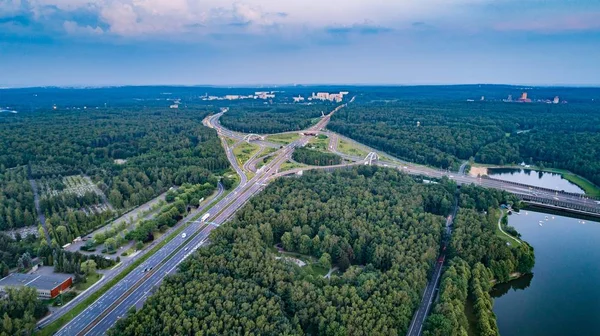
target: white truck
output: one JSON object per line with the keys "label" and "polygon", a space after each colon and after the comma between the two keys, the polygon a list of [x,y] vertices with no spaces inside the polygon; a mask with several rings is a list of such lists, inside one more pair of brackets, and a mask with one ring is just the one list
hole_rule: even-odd
{"label": "white truck", "polygon": [[202,216],[200,221],[202,222],[200,223],[204,223],[210,216],[210,213],[207,213]]}

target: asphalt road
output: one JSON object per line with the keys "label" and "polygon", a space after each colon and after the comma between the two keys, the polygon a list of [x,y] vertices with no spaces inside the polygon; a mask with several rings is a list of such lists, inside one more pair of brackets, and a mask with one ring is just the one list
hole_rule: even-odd
{"label": "asphalt road", "polygon": [[[59,331],[56,335],[103,335],[132,306],[137,305],[147,297],[151,289],[162,281],[165,275],[173,272],[177,265],[204,242],[213,228],[225,222],[254,195],[264,188],[269,180],[280,175],[279,167],[290,158],[294,148],[305,145],[311,137],[305,136],[285,146],[276,145],[278,149],[273,160],[258,170],[256,175],[248,181],[245,176],[231,150],[227,149],[227,156],[243,181],[227,196],[218,202],[207,211],[212,215],[208,220],[212,223],[205,227],[200,223],[195,223],[185,228],[186,238],[177,237],[168,243],[145,262],[129,274],[121,281]],[[376,161],[380,165],[395,167],[408,173],[434,177],[447,176],[460,184],[473,183],[514,192],[527,193],[537,192],[529,188],[512,185],[498,181],[482,179],[450,173],[426,167],[400,163],[396,160],[392,162]],[[229,131],[221,127],[218,120],[222,113],[206,118],[205,125],[216,128],[219,134],[240,140],[244,138],[244,134]],[[424,300],[432,297],[441,272],[443,261],[436,264],[434,281],[427,288]],[[320,132],[325,128],[332,114],[346,104],[338,107],[307,131]],[[590,202],[578,197],[559,195],[565,200],[571,202]],[[271,147],[275,144],[264,141],[254,141],[262,145]],[[427,315],[430,298],[422,316]],[[150,267],[154,267],[150,272],[143,271]],[[225,142],[225,148],[229,148]]]}
{"label": "asphalt road", "polygon": [[[212,229],[228,220],[235,212],[255,194],[264,188],[268,180],[278,172],[280,166],[290,158],[295,147],[305,145],[311,137],[301,137],[301,138],[281,148],[276,154],[275,159],[261,168],[251,180],[247,181],[242,171],[240,175],[243,181],[227,196],[218,202],[208,210],[210,224],[202,229],[204,223],[194,222],[183,230],[185,237],[179,236],[169,242],[140,265],[62,328],[56,335],[103,335],[120,317],[124,316],[131,306],[136,306],[148,296],[152,288],[160,283],[165,276],[173,272],[178,264],[202,244],[207,238]],[[228,158],[239,174],[241,169],[231,151],[226,145]],[[330,118],[331,113],[310,129],[320,130],[326,125]],[[204,123],[210,127],[220,127],[217,121],[221,114],[216,118],[207,118]],[[197,211],[202,211],[207,205]],[[223,130],[218,132],[223,135]]]}
{"label": "asphalt road", "polygon": [[428,282],[426,289],[423,296],[422,301],[417,311],[414,316],[408,331],[407,336],[419,336],[422,330],[423,324],[427,316],[432,303],[435,297],[436,291],[436,287],[441,275],[443,266],[443,259],[437,261],[434,271],[434,275],[431,281]]}
{"label": "asphalt road", "polygon": [[[98,316],[107,306],[107,301],[99,304],[100,300],[107,296],[114,296],[115,291],[118,293],[123,293],[123,288],[113,287],[98,300],[91,305],[59,331],[56,335],[71,335],[76,334],[72,331],[79,329],[75,326],[81,327],[86,325],[93,320],[93,316]],[[125,282],[132,283],[132,279],[140,279],[137,270],[156,265],[161,261],[160,256],[169,254],[161,253],[165,249],[170,251],[174,250],[171,245],[175,239],[168,244],[152,256],[122,280],[118,283],[120,284]],[[188,222],[197,214],[203,211],[222,195],[224,191],[220,183],[217,193],[210,202],[194,211],[189,215],[179,224],[170,230],[153,243],[153,245],[158,243],[167,237],[169,233],[176,229],[181,225]],[[108,271],[95,287],[96,289],[100,288],[115,277],[126,267],[145,254],[151,249],[147,249],[134,258],[116,269]],[[44,327],[69,311],[68,309],[60,309],[38,324],[39,327]],[[62,308],[68,308],[73,307],[91,295],[94,291],[90,291],[79,295]],[[189,235],[193,232],[189,226],[184,232]]]}

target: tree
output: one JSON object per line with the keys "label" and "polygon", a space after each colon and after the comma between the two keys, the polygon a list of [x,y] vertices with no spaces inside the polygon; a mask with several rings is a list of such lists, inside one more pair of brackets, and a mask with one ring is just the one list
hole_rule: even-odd
{"label": "tree", "polygon": [[123,206],[123,197],[121,193],[118,190],[114,189],[110,191],[109,198],[109,202],[114,206],[119,208]]}
{"label": "tree", "polygon": [[83,273],[87,276],[90,276],[95,274],[97,266],[95,262],[96,261],[89,259],[91,260],[87,260],[81,263],[80,268]]}
{"label": "tree", "polygon": [[319,258],[319,262],[322,266],[326,268],[330,268],[331,266],[331,256],[327,253],[323,253],[323,255]]}
{"label": "tree", "polygon": [[294,246],[291,233],[289,232],[285,232],[281,238],[281,242],[284,249],[288,251],[293,251]]}
{"label": "tree", "polygon": [[117,247],[117,243],[115,239],[116,238],[110,238],[106,239],[104,243],[105,248],[110,252],[115,251]]}
{"label": "tree", "polygon": [[137,241],[136,244],[136,250],[140,251],[141,250],[143,249],[144,245],[145,244],[141,241]]}

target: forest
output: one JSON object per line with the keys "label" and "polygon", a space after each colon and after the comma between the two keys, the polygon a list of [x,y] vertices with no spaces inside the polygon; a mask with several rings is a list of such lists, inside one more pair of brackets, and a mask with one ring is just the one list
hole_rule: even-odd
{"label": "forest", "polygon": [[406,160],[435,167],[457,169],[461,162],[472,158],[481,163],[497,164],[526,163],[544,167],[567,169],[600,185],[600,110],[596,103],[548,104],[538,103],[526,104],[495,102],[465,102],[430,100],[397,100],[388,103],[378,102],[353,104],[334,114],[328,128],[358,141]]}
{"label": "forest", "polygon": [[[150,297],[142,309],[117,322],[109,335],[142,335],[193,334],[201,331],[205,334],[224,334],[231,333],[273,335],[310,334],[349,335],[405,334],[439,250],[446,215],[451,209],[454,184],[424,184],[395,170],[366,166],[356,168],[332,173],[308,172],[301,178],[278,179],[240,210],[232,221],[211,232],[211,245],[201,249],[182,263],[177,274],[166,278],[155,294]],[[293,252],[326,268],[330,265],[339,270],[328,279],[284,259],[274,246],[280,243],[288,254]]]}
{"label": "forest", "polygon": [[175,185],[186,183],[203,184],[208,182],[215,188],[220,175],[230,166],[215,131],[202,126],[202,118],[215,111],[205,107],[174,110],[160,108],[124,107],[118,108],[88,109],[84,112],[72,110],[53,111],[41,110],[0,118],[0,182],[2,189],[0,196],[0,228],[20,227],[35,221],[33,194],[27,178],[53,182],[45,183],[57,189],[51,190],[47,196],[41,197],[40,204],[50,224],[52,237],[61,245],[102,225],[114,215],[109,211],[89,211],[89,205],[103,203],[94,193],[88,192],[77,195],[61,192],[64,187],[59,181],[64,177],[78,175],[89,178],[115,210],[124,211],[144,203]]}
{"label": "forest", "polygon": [[236,131],[248,133],[269,134],[291,131],[303,130],[312,125],[315,118],[320,118],[322,112],[326,114],[332,109],[329,105],[277,105],[275,106],[234,106],[222,116],[220,120],[222,125],[227,128]]}
{"label": "forest", "polygon": [[311,165],[321,166],[336,165],[342,163],[341,157],[335,154],[307,148],[302,147],[294,150],[292,157],[295,161],[306,164]]}
{"label": "forest", "polygon": [[0,166],[0,231],[35,225],[37,220],[36,211],[34,205],[34,196],[33,191],[27,177],[25,169],[21,167],[13,169],[8,169],[4,166]]}
{"label": "forest", "polygon": [[38,254],[38,250],[40,245],[38,239],[33,235],[27,235],[26,237],[22,237],[17,233],[15,239],[3,232],[0,232],[0,266],[2,269],[2,276],[7,275],[8,270],[18,266],[19,260],[26,252],[30,258],[35,258]]}
{"label": "forest", "polygon": [[0,323],[0,336],[27,335],[31,335],[35,329],[36,321],[46,315],[48,311],[48,307],[37,298],[37,291],[33,288],[27,287],[23,287],[18,289],[11,288],[7,289],[7,296],[0,298],[0,315],[2,319],[2,323]]}
{"label": "forest", "polygon": [[512,195],[501,191],[472,186],[462,186],[459,199],[459,211],[455,220],[453,232],[448,249],[449,263],[440,284],[440,297],[427,320],[423,335],[428,336],[457,335],[468,335],[469,325],[465,312],[468,297],[471,301],[476,322],[474,327],[478,335],[494,336],[499,334],[493,309],[493,301],[489,293],[492,287],[492,279],[499,283],[507,282],[513,273],[524,274],[530,273],[535,263],[534,248],[525,242],[518,245],[507,245],[505,241],[496,235],[496,227],[498,222],[499,204],[511,204],[518,210],[518,200]]}

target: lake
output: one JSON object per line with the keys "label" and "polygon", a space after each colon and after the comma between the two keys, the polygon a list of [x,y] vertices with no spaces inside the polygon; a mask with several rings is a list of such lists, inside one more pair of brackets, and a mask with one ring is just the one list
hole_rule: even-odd
{"label": "lake", "polygon": [[[517,229],[522,234],[522,238],[530,243],[535,248],[536,262],[532,276],[523,277],[510,283],[497,286],[492,292],[492,296],[496,297],[493,309],[497,317],[500,334],[504,336],[554,336],[575,335],[582,336],[600,335],[600,223],[560,216],[528,211],[528,216],[523,209],[520,215],[509,216],[509,224]],[[541,219],[543,226],[538,225]]]}
{"label": "lake", "polygon": [[558,190],[563,190],[567,192],[578,193],[584,194],[585,192],[578,186],[563,178],[560,174],[547,172],[543,172],[529,169],[511,168],[489,168],[487,172],[488,176],[497,179],[521,183],[533,186],[541,187]]}

